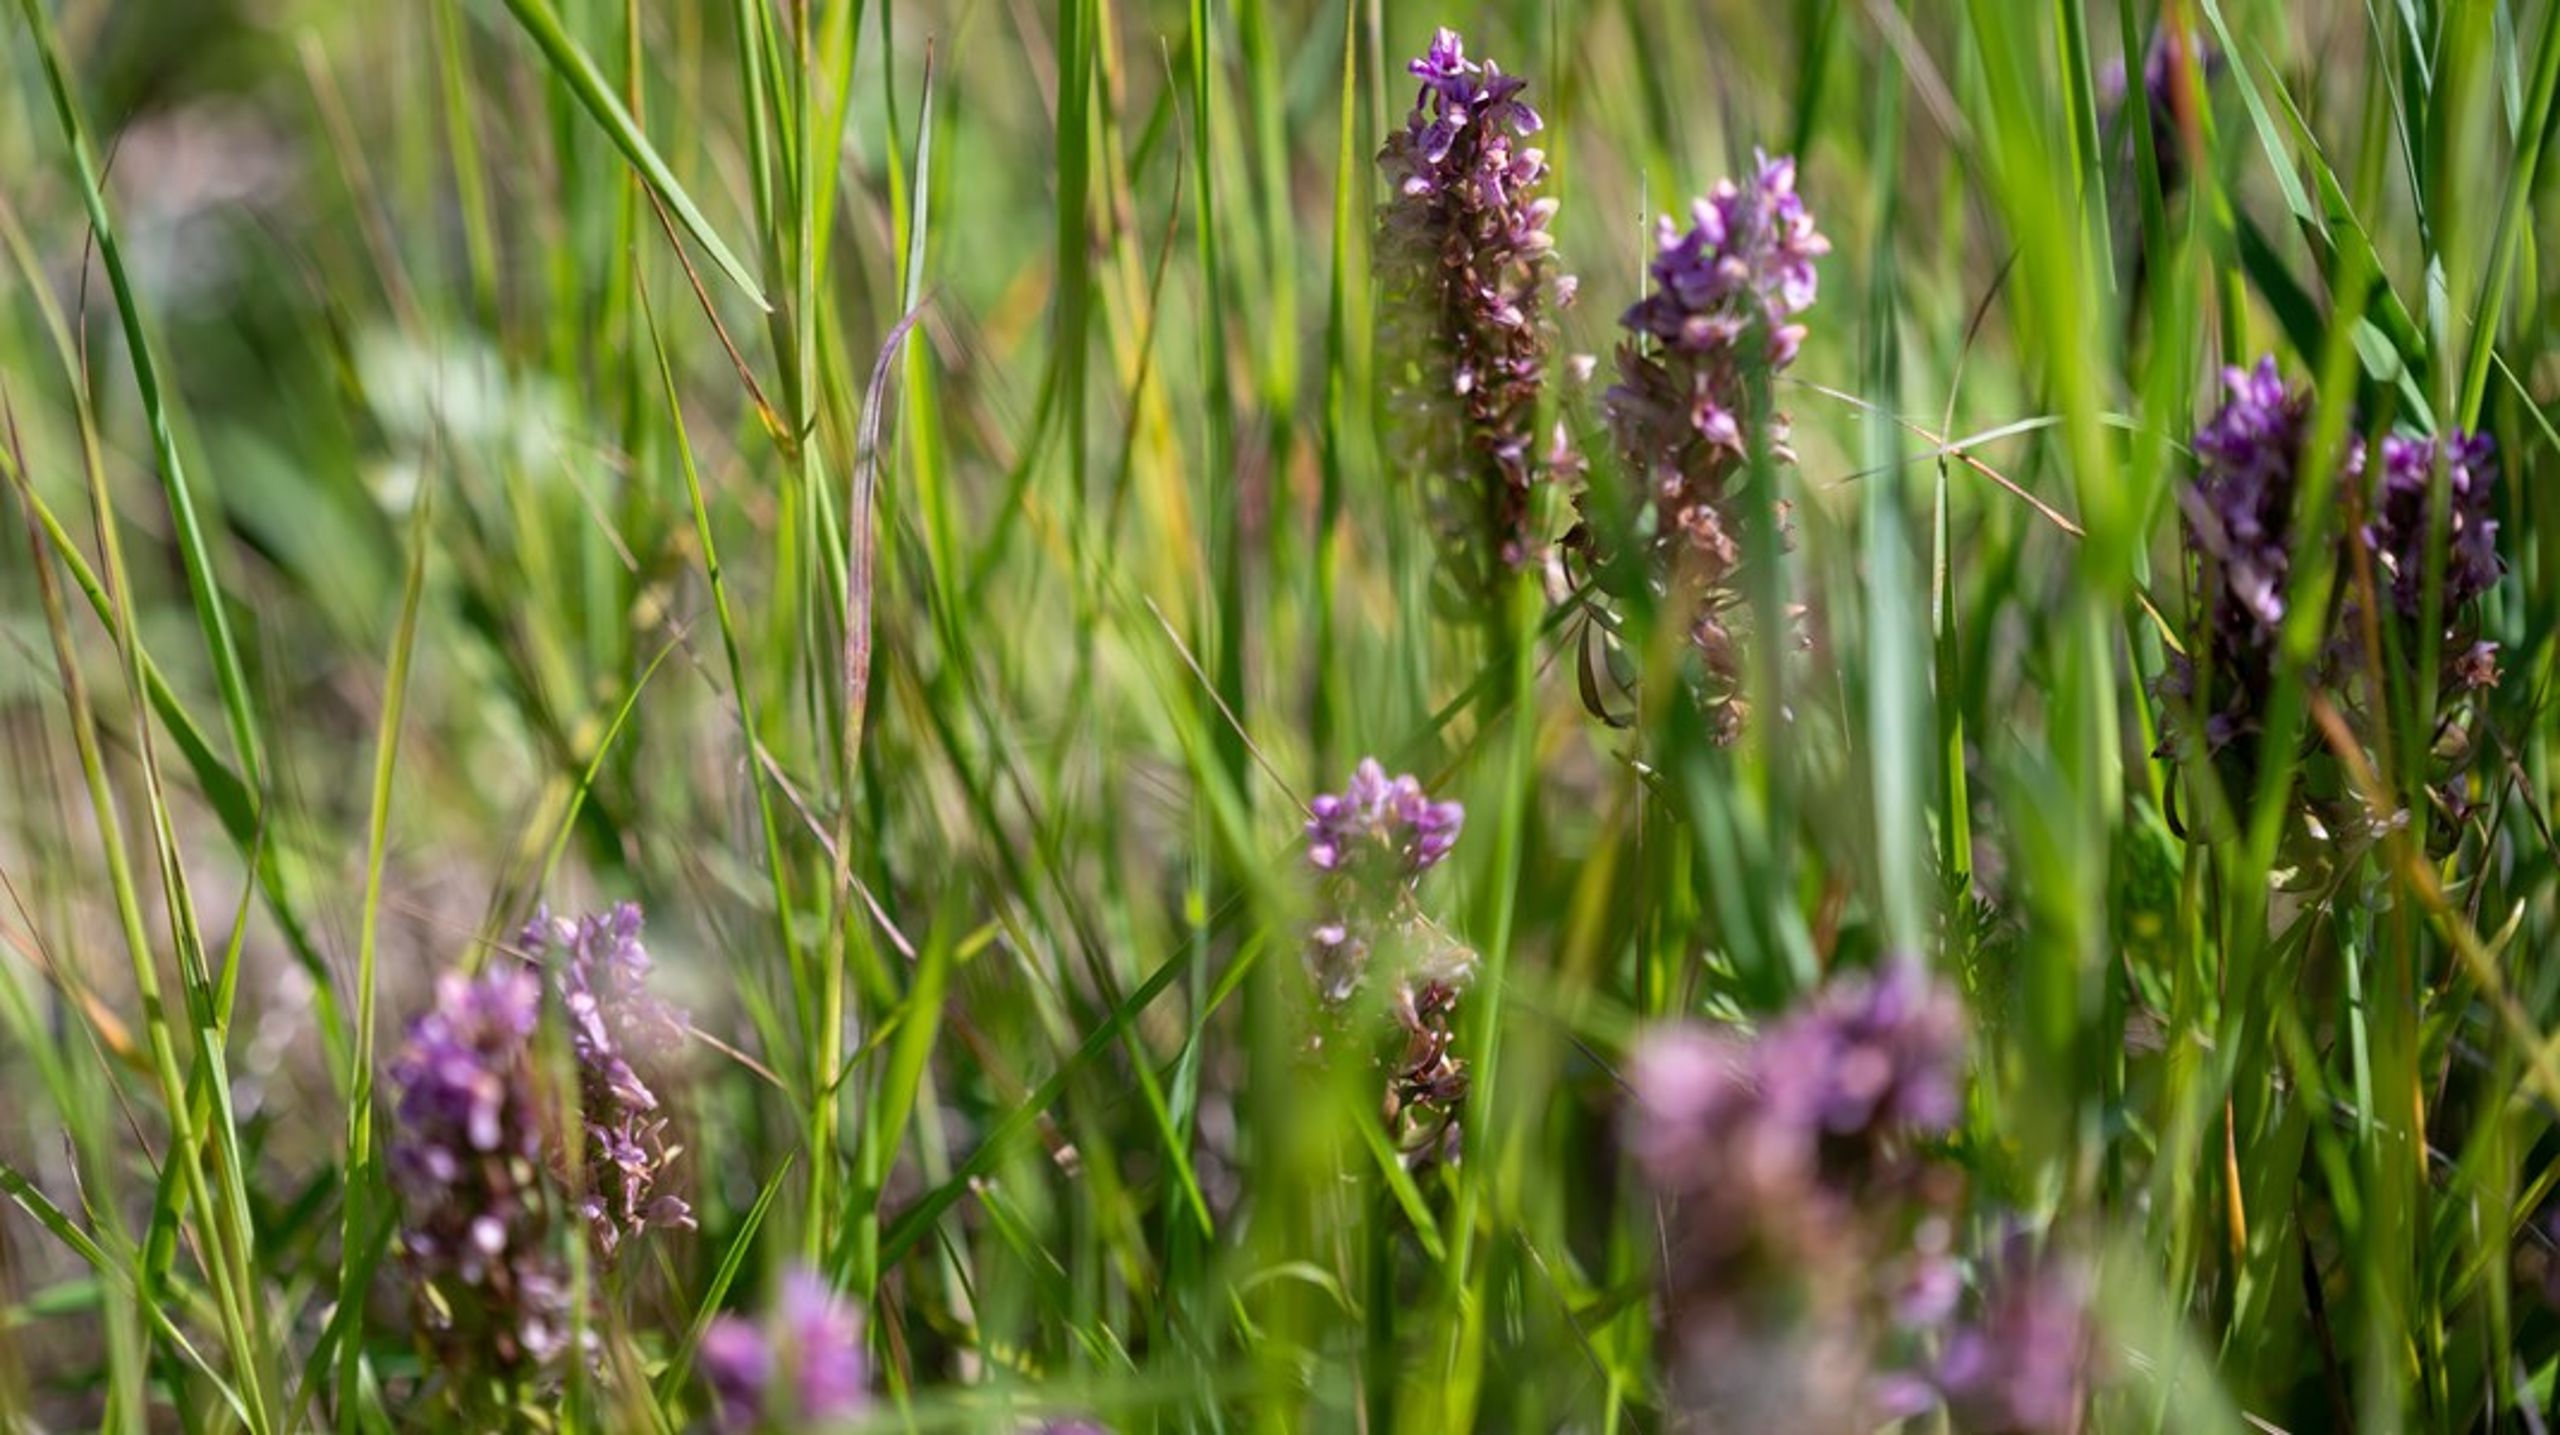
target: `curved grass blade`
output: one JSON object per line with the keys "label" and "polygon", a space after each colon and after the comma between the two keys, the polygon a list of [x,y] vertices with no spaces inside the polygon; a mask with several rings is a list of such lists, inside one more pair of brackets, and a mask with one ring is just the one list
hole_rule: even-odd
{"label": "curved grass blade", "polygon": [[242,663],[231,631],[180,455],[154,352],[105,197],[101,168],[62,61],[59,38],[42,0],[21,0],[56,111],[72,153],[77,180],[125,336],[139,394],[150,427],[159,475],[167,498],[195,612],[215,668],[238,757],[250,785],[256,785],[263,761]]}
{"label": "curved grass blade", "polygon": [[[28,1178],[4,1161],[0,1161],[0,1190],[85,1263],[127,1295],[137,1294],[132,1274],[116,1264],[94,1240],[83,1231]],[[140,1302],[157,1334],[205,1377],[243,1425],[252,1423],[248,1408],[237,1391],[170,1320],[155,1301]]]}
{"label": "curved grass blade", "polygon": [[757,1201],[748,1211],[703,1294],[681,1344],[673,1351],[654,1387],[659,1405],[666,1405],[683,1384],[700,1343],[740,1269],[756,1235],[797,1158],[789,1153],[764,1185]]}
{"label": "curved grass blade", "polygon": [[[667,166],[591,59],[576,42],[547,0],[507,0],[508,8],[567,87],[724,275],[761,311],[771,312],[771,306],[751,274],[727,247]],[[23,0],[32,8],[38,0]]]}

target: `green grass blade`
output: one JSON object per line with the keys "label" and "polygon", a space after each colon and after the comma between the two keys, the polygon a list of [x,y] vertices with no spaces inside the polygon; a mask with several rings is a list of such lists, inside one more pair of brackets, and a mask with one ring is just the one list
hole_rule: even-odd
{"label": "green grass blade", "polygon": [[[565,85],[724,276],[760,311],[770,312],[771,306],[752,275],[728,248],[639,127],[613,89],[546,0],[507,0],[508,8]],[[24,0],[32,8],[40,0]]]}

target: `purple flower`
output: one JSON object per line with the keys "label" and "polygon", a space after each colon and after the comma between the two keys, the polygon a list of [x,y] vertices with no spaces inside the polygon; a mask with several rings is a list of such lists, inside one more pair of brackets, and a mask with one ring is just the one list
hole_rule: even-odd
{"label": "purple flower", "polygon": [[572,921],[541,913],[525,929],[520,940],[530,958],[537,961],[555,944],[564,953],[557,973],[578,1068],[585,1143],[584,1191],[578,1206],[601,1250],[610,1258],[626,1240],[654,1228],[690,1228],[694,1223],[688,1205],[678,1197],[655,1189],[679,1148],[670,1144],[660,1102],[638,1068],[666,1061],[682,1044],[687,1018],[647,989],[651,960],[641,940],[642,913],[627,902]]}
{"label": "purple flower", "polygon": [[2226,369],[2227,400],[2193,436],[2197,477],[2179,495],[2189,547],[2202,559],[2200,602],[2206,614],[2212,692],[2198,692],[2194,666],[2182,658],[2164,676],[2162,694],[2196,702],[2202,709],[2207,751],[2216,751],[2256,729],[2270,692],[2293,560],[2292,517],[2311,412],[2310,394],[2285,385],[2271,356],[2251,370]]}
{"label": "purple flower", "polygon": [[1827,1151],[1847,1150],[1861,1157],[1896,1137],[1945,1133],[1960,1118],[1964,1025],[1960,1002],[1911,961],[1896,960],[1872,977],[1846,977],[1818,992],[1808,1009],[1770,1029],[1757,1050],[1763,1097],[1774,1120],[1803,1130]]}
{"label": "purple flower", "polygon": [[1457,1113],[1468,1088],[1464,1062],[1454,1054],[1453,1009],[1474,967],[1474,954],[1445,936],[1423,916],[1414,897],[1421,878],[1451,852],[1463,828],[1463,807],[1454,801],[1434,802],[1410,774],[1391,778],[1374,758],[1362,760],[1343,792],[1315,797],[1306,826],[1308,860],[1320,875],[1321,916],[1311,929],[1304,962],[1320,1005],[1338,1026],[1348,1020],[1351,999],[1370,975],[1380,952],[1392,954],[1387,1001],[1397,1032],[1378,1059],[1387,1076],[1382,1113],[1408,1158],[1416,1164],[1455,1157],[1458,1147]]}
{"label": "purple flower", "polygon": [[[2182,657],[2164,676],[2159,692],[2200,708],[2205,751],[2216,752],[2258,729],[2272,686],[2297,544],[2292,527],[2311,412],[2311,394],[2285,385],[2271,356],[2251,370],[2227,370],[2228,399],[2195,434],[2196,479],[2179,495],[2189,547],[2200,557],[2200,591],[2211,670],[2210,691],[2198,692],[2198,671]],[[2377,587],[2386,591],[2388,616],[2406,626],[2420,620],[2430,554],[2440,560],[2440,690],[2449,700],[2490,685],[2496,678],[2495,645],[2478,640],[2468,629],[2468,611],[2501,574],[2492,496],[2496,473],[2495,447],[2487,437],[2455,433],[2440,439],[2395,434],[2382,438],[2380,471],[2370,479],[2369,519],[2353,537],[2372,558]],[[2311,679],[2354,713],[2356,696],[2339,681],[2363,662],[2364,648],[2349,565],[2348,537],[2339,535],[2339,596],[2329,614]],[[2342,482],[2367,483],[2366,445],[2353,440],[2342,457]],[[2431,508],[2438,475],[2447,488],[2446,525],[2439,544]],[[2405,648],[2414,648],[2418,635],[2403,628]]]}
{"label": "purple flower", "polygon": [[1421,82],[1405,127],[1388,138],[1379,158],[1394,193],[1381,213],[1377,262],[1384,295],[1382,343],[1390,355],[1391,411],[1403,445],[1428,486],[1449,572],[1462,593],[1483,600],[1504,573],[1532,560],[1546,546],[1536,524],[1534,490],[1542,480],[1574,466],[1560,426],[1542,453],[1534,431],[1550,343],[1544,304],[1570,302],[1572,280],[1554,276],[1548,223],[1556,203],[1538,195],[1548,172],[1541,151],[1518,143],[1543,127],[1537,112],[1519,98],[1526,81],[1466,58],[1460,36],[1445,27],[1408,70]]}
{"label": "purple flower", "polygon": [[449,974],[437,986],[434,1006],[414,1022],[389,1071],[396,1127],[386,1153],[389,1177],[403,1208],[399,1253],[419,1291],[423,1323],[440,1350],[457,1362],[517,1371],[549,1363],[567,1344],[568,1306],[566,1268],[553,1244],[542,1178],[543,1134],[531,1081],[530,1042],[539,1018],[541,987],[530,971],[506,968],[471,977]]}
{"label": "purple flower", "polygon": [[1691,1027],[1662,1032],[1640,1045],[1631,1067],[1626,1146],[1662,1206],[1662,1306],[1673,1383],[1683,1403],[1732,1428],[1759,1428],[1791,1408],[1787,1421],[1824,1429],[1870,1424],[1909,1404],[1907,1386],[1876,1373],[1887,1332],[1933,1319],[1951,1304],[1955,1275],[1946,1258],[1943,1215],[1956,1175],[1921,1149],[1960,1114],[1964,1024],[1958,999],[1908,960],[1870,976],[1842,977],[1752,1039]]}
{"label": "purple flower", "polygon": [[1960,1001],[1912,961],[1897,958],[1876,974],[1839,977],[1746,1045],[1726,1035],[1690,1030],[1667,1032],[1641,1047],[1631,1077],[1636,1100],[1628,1145],[1656,1189],[1671,1194],[1732,1195],[1749,1204],[1864,1194],[1905,1154],[1911,1139],[1944,1134],[1961,1115],[1965,1025]]}
{"label": "purple flower", "polygon": [[1320,794],[1310,802],[1306,831],[1309,861],[1324,872],[1356,880],[1402,883],[1430,870],[1453,849],[1463,825],[1463,807],[1455,802],[1430,802],[1417,779],[1407,774],[1390,779],[1375,758],[1365,758],[1342,794]]}
{"label": "purple flower", "polygon": [[699,1356],[702,1372],[714,1395],[718,1428],[729,1433],[754,1430],[793,1431],[841,1424],[860,1416],[869,1406],[868,1369],[860,1310],[843,1300],[812,1272],[795,1269],[784,1277],[778,1300],[761,1325],[736,1316],[722,1316],[705,1333]]}
{"label": "purple flower", "polygon": [[1732,489],[1748,463],[1756,430],[1777,462],[1791,462],[1785,418],[1754,396],[1754,379],[1786,369],[1797,355],[1806,330],[1795,320],[1816,301],[1818,259],[1831,248],[1795,190],[1795,161],[1763,155],[1748,188],[1724,180],[1694,204],[1685,230],[1669,217],[1660,220],[1648,294],[1620,319],[1629,336],[1618,352],[1619,380],[1604,397],[1605,414],[1621,457],[1654,515],[1649,551],[1655,582],[1690,612],[1691,636],[1708,670],[1709,696],[1722,713],[1719,735],[1729,740],[1739,729],[1740,657],[1728,620],[1740,558]]}
{"label": "purple flower", "polygon": [[2428,556],[2433,547],[2432,494],[2440,468],[2448,494],[2439,613],[2451,614],[2493,588],[2504,569],[2497,550],[2492,490],[2497,474],[2495,443],[2488,435],[2455,432],[2442,440],[2393,434],[2382,441],[2383,461],[2379,484],[2361,537],[2389,582],[2392,600],[2402,619],[2421,618]]}
{"label": "purple flower", "polygon": [[1980,1312],[1949,1334],[1937,1364],[1935,1383],[1958,1428],[1972,1435],[2073,1435],[2080,1429],[2098,1353],[2086,1271],[2057,1257],[2038,1261],[2012,1261],[2012,1268],[1997,1274]]}

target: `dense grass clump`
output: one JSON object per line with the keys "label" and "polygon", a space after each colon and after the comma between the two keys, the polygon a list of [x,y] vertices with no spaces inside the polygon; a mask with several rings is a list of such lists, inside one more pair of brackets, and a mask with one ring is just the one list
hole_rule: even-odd
{"label": "dense grass clump", "polygon": [[432,0],[385,6],[15,0],[0,57],[0,1141],[0,1429],[727,1431],[2543,1431],[2560,1411],[2560,650],[2559,371],[2560,2],[1952,4],[1058,0]]}

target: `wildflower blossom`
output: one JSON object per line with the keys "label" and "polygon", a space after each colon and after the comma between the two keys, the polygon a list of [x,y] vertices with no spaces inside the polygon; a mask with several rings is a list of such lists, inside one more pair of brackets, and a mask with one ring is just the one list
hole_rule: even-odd
{"label": "wildflower blossom", "polygon": [[1400,1033],[1400,1044],[1383,1061],[1388,1073],[1383,1113],[1407,1152],[1419,1160],[1455,1155],[1455,1117],[1467,1089],[1464,1063],[1453,1054],[1452,1015],[1474,965],[1474,954],[1438,931],[1422,914],[1414,897],[1419,880],[1452,851],[1465,821],[1460,803],[1432,801],[1412,775],[1390,777],[1375,759],[1363,759],[1343,792],[1314,798],[1306,828],[1308,862],[1321,874],[1322,915],[1311,931],[1305,962],[1319,1002],[1338,1019],[1371,972],[1381,948],[1393,952],[1388,1008]]}
{"label": "wildflower blossom", "polygon": [[459,1363],[512,1371],[543,1366],[568,1342],[567,1272],[551,1240],[549,1205],[542,1187],[542,1129],[530,1079],[529,1046],[539,1018],[540,984],[529,971],[512,968],[470,977],[449,974],[438,984],[434,1006],[416,1020],[389,1071],[397,1127],[387,1150],[388,1173],[404,1208],[399,1250],[419,1289],[424,1323],[438,1347]]}
{"label": "wildflower blossom", "polygon": [[1400,883],[1430,870],[1453,849],[1463,823],[1463,807],[1456,802],[1430,802],[1417,779],[1407,774],[1389,780],[1382,766],[1372,758],[1362,760],[1343,794],[1320,794],[1310,802],[1306,831],[1309,861],[1323,872],[1365,883]]}
{"label": "wildflower blossom", "polygon": [[2431,493],[2435,474],[2441,465],[2449,493],[2438,611],[2451,614],[2494,587],[2503,569],[2496,547],[2497,524],[2490,495],[2496,476],[2495,442],[2488,436],[2455,433],[2441,440],[2401,435],[2386,436],[2381,445],[2383,463],[2370,519],[2360,535],[2389,581],[2391,598],[2401,618],[2415,620],[2421,616],[2432,535]]}
{"label": "wildflower blossom", "polygon": [[2217,654],[2244,702],[2262,699],[2282,618],[2293,557],[2291,521],[2310,408],[2308,391],[2287,388],[2269,356],[2252,371],[2227,370],[2228,400],[2194,437],[2198,475],[2181,499],[2191,541],[2210,561],[2208,617]]}
{"label": "wildflower blossom", "polygon": [[1620,456],[1654,513],[1648,552],[1656,584],[1686,611],[1726,739],[1739,731],[1741,661],[1730,619],[1741,556],[1733,491],[1759,440],[1773,462],[1791,462],[1785,417],[1768,407],[1757,383],[1793,364],[1806,332],[1797,320],[1817,296],[1816,260],[1830,249],[1796,191],[1793,159],[1763,157],[1748,188],[1726,180],[1693,205],[1687,229],[1666,216],[1659,225],[1649,294],[1626,311],[1621,321],[1629,336],[1618,352],[1619,380],[1604,397],[1605,412]]}
{"label": "wildflower blossom", "polygon": [[558,977],[580,1079],[585,1188],[578,1208],[604,1254],[612,1256],[624,1241],[654,1228],[690,1228],[691,1210],[680,1197],[655,1190],[680,1148],[670,1144],[659,1098],[642,1077],[640,1068],[665,1061],[682,1043],[686,1018],[648,990],[652,962],[641,940],[642,911],[627,902],[572,921],[539,914],[523,933],[522,944],[536,961],[555,945],[563,954]]}
{"label": "wildflower blossom", "polygon": [[777,1302],[761,1325],[736,1316],[722,1316],[705,1333],[699,1356],[701,1370],[714,1395],[716,1423],[724,1432],[805,1430],[843,1424],[861,1415],[869,1405],[867,1361],[860,1310],[844,1301],[812,1272],[795,1269],[784,1278]]}
{"label": "wildflower blossom", "polygon": [[1842,978],[1753,1041],[1690,1028],[1663,1033],[1640,1047],[1633,1065],[1628,1149],[1664,1207],[1663,1309],[1674,1380],[1685,1403],[1734,1428],[1846,1428],[1894,1403],[1874,1367],[1888,1329],[1929,1320],[1952,1304],[1953,1274],[1944,1249],[1947,1175],[1920,1153],[1920,1142],[1949,1128],[1958,1114],[1963,1037],[1959,1003],[1906,961],[1868,978]]}
{"label": "wildflower blossom", "polygon": [[[2166,675],[2163,693],[2198,703],[2206,753],[2218,753],[2257,731],[2270,691],[2298,545],[2292,528],[2312,404],[2308,390],[2286,387],[2271,356],[2252,369],[2226,372],[2227,400],[2193,438],[2198,474],[2180,496],[2187,537],[2201,564],[2212,691],[2198,692],[2196,670],[2182,657]],[[2309,680],[2334,692],[2363,656],[2353,593],[2345,580],[2353,541],[2369,555],[2388,619],[2401,625],[2403,640],[2415,645],[2432,553],[2440,565],[2440,692],[2455,698],[2496,681],[2495,647],[2468,635],[2467,611],[2501,573],[2491,497],[2497,467],[2490,439],[2457,432],[2439,439],[2395,434],[2381,439],[2379,472],[2369,476],[2366,445],[2352,441],[2341,460],[2345,483],[2371,486],[2367,523],[2339,539],[2340,585]],[[2440,471],[2447,488],[2446,526],[2440,540],[2432,522],[2432,491]]]}
{"label": "wildflower blossom", "polygon": [[1550,345],[1544,305],[1571,301],[1572,280],[1555,276],[1547,224],[1556,202],[1539,194],[1548,170],[1541,151],[1520,143],[1543,128],[1539,114],[1520,98],[1526,82],[1492,63],[1468,60],[1459,34],[1444,28],[1408,70],[1421,82],[1405,127],[1390,135],[1379,157],[1394,192],[1381,214],[1378,261],[1385,297],[1383,342],[1396,361],[1391,398],[1399,433],[1429,488],[1448,568],[1460,590],[1478,601],[1490,595],[1501,575],[1533,560],[1545,548],[1533,501],[1537,485],[1573,463],[1560,426],[1544,449],[1533,434]]}
{"label": "wildflower blossom", "polygon": [[1936,1366],[1935,1382],[1957,1429],[1976,1435],[2073,1435],[2080,1429],[2096,1359],[2096,1331],[2090,1316],[2090,1292],[2085,1270],[2065,1260],[2050,1258],[2018,1263],[1996,1275],[1978,1314],[1949,1333]]}

